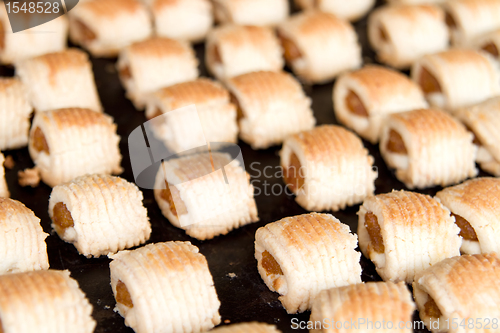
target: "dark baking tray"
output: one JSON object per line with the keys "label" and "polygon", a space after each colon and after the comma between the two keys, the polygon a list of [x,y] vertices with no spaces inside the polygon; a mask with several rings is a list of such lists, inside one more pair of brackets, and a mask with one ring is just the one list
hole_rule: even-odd
{"label": "dark baking tray", "polygon": [[[191,241],[207,258],[221,304],[220,311],[223,323],[233,323],[249,321],[258,321],[276,324],[283,332],[300,331],[291,329],[291,319],[309,320],[309,312],[289,316],[278,301],[278,294],[269,291],[258,273],[254,256],[254,236],[257,228],[285,217],[306,213],[294,200],[293,196],[287,194],[282,180],[273,175],[279,171],[279,147],[255,151],[241,141],[237,144],[241,147],[246,168],[256,189],[256,199],[260,221],[209,241],[200,242],[185,235],[183,231],[172,226],[161,213],[154,199],[152,190],[144,190],[144,204],[148,210],[152,226],[152,234],[148,243],[176,240]],[[97,322],[96,333],[110,332],[117,333],[133,331],[125,326],[123,318],[113,311],[115,304],[109,280],[109,259],[104,257],[95,259],[88,259],[80,255],[73,246],[62,241],[51,229],[47,208],[51,188],[42,183],[36,188],[21,188],[17,182],[17,171],[34,166],[26,148],[3,152],[7,156],[12,156],[16,167],[5,172],[12,198],[21,201],[39,217],[44,230],[50,234],[46,241],[51,269],[69,269],[78,282],[94,307],[93,316]],[[134,182],[127,143],[127,138],[131,131],[146,121],[144,113],[136,111],[131,103],[125,97],[115,69],[115,59],[92,59],[95,77],[100,97],[106,112],[113,116],[118,126],[118,133],[121,137],[120,148],[123,155],[122,165],[125,170],[121,177]],[[337,124],[333,111],[332,96],[333,83],[323,85],[304,86],[304,90],[313,99],[312,107],[318,124]],[[363,142],[374,158],[379,175],[376,181],[376,193],[383,193],[405,188],[386,167],[376,146]],[[373,51],[369,48],[366,37],[366,18],[355,24],[363,50],[364,63],[375,62]],[[354,233],[357,229],[357,213],[359,205],[332,214],[350,227]],[[364,282],[381,280],[370,261],[362,256],[361,263],[363,269],[362,278]],[[200,63],[201,76],[208,76],[204,63],[204,45],[196,45],[195,49]],[[1,67],[0,74],[9,76],[14,74],[12,68]],[[435,188],[420,192],[433,195],[440,188]],[[274,177],[266,178],[263,173],[265,166],[271,166],[265,170]],[[416,312],[413,319],[419,319]],[[429,332],[424,329],[417,332]]]}

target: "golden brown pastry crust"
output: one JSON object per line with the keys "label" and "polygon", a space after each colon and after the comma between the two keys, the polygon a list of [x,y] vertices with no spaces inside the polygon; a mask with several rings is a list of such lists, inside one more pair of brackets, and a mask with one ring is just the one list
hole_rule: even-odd
{"label": "golden brown pastry crust", "polygon": [[214,15],[217,21],[222,24],[233,23],[243,25],[270,26],[275,26],[287,18],[289,11],[289,2],[286,0],[214,0]]}
{"label": "golden brown pastry crust", "polygon": [[220,326],[211,331],[217,333],[280,333],[281,331],[277,329],[275,325],[265,324],[267,323],[253,322],[246,323],[241,323],[224,326]]}

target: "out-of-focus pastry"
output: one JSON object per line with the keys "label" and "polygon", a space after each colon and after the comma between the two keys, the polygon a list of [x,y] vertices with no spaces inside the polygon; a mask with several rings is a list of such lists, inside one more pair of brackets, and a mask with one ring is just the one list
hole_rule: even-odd
{"label": "out-of-focus pastry", "polygon": [[47,270],[49,271],[41,271],[0,275],[0,310],[3,332],[29,333],[34,332],[46,332],[63,333],[67,332],[78,333],[93,333],[96,325],[95,321],[92,317],[92,306],[78,285],[77,281],[70,277],[70,271]]}
{"label": "out-of-focus pastry", "polygon": [[292,16],[278,27],[278,34],[284,50],[284,56],[288,65],[292,68],[295,74],[305,81],[313,83],[322,83],[331,80],[343,72],[360,67],[362,63],[361,52],[356,33],[352,25],[330,13],[325,13],[313,10],[300,13]]}
{"label": "out-of-focus pastry", "polygon": [[151,19],[146,6],[141,2],[137,0],[89,0],[80,3],[79,5],[69,12],[69,16],[70,28],[69,33],[71,41],[82,46],[90,52],[93,56],[100,57],[112,57],[117,56],[121,49],[135,42],[149,38],[153,32]]}
{"label": "out-of-focus pastry", "polygon": [[375,4],[375,0],[352,0],[348,1],[342,0],[295,0],[295,2],[300,8],[305,9],[310,9],[314,8],[322,11],[331,13],[341,18],[346,19],[351,21],[355,21],[359,19],[367,13]]}
{"label": "out-of-focus pastry", "polygon": [[271,325],[266,323],[254,322],[248,322],[244,323],[232,324],[230,325],[218,327],[210,332],[217,333],[281,333],[281,331],[277,329],[275,325]]}
{"label": "out-of-focus pastry", "polygon": [[28,141],[28,135],[30,124],[30,116],[33,109],[28,102],[26,92],[24,87],[18,78],[0,78],[0,150],[13,149],[19,148],[27,145]]}
{"label": "out-of-focus pastry", "polygon": [[120,165],[122,157],[118,146],[120,138],[116,133],[116,126],[110,116],[85,109],[78,109],[62,109],[37,113],[34,118],[30,133],[29,152],[32,159],[39,170],[43,181],[48,185],[52,187],[86,174],[98,173],[105,174],[118,174],[122,172]]}
{"label": "out-of-focus pastry", "polygon": [[333,91],[333,97],[335,116],[339,122],[352,129],[359,135],[372,143],[377,143],[380,138],[382,126],[387,116],[392,113],[407,111],[429,107],[419,86],[404,75],[396,71],[376,65],[368,65],[362,69],[342,75],[335,84]]}
{"label": "out-of-focus pastry", "polygon": [[211,31],[207,37],[205,58],[208,69],[212,74],[220,80],[224,81],[231,77],[255,71],[279,71],[284,67],[284,62],[282,56],[282,51],[279,41],[271,28],[254,26],[244,26],[231,24],[227,24],[216,28]]}
{"label": "out-of-focus pastry", "polygon": [[380,61],[391,66],[398,68],[406,68],[410,67],[412,63],[424,55],[440,52],[446,50],[449,44],[449,33],[445,21],[445,13],[438,5],[403,5],[399,6],[387,5],[377,9],[369,16],[368,29],[368,34],[370,43],[375,50]]}
{"label": "out-of-focus pastry", "polygon": [[449,0],[385,0],[390,4],[441,4]]}
{"label": "out-of-focus pastry", "polygon": [[74,48],[60,52],[48,54],[28,59],[21,61],[16,64],[16,74],[24,84],[27,92],[29,101],[37,112],[69,107],[88,108],[94,111],[101,111],[102,109],[96,87],[92,70],[92,66],[86,53],[80,50]]}
{"label": "out-of-focus pastry", "polygon": [[286,0],[213,0],[214,6],[214,11],[215,19],[221,23],[232,23],[244,25],[269,26],[274,26],[286,19],[289,13],[289,2]]}
{"label": "out-of-focus pastry", "polygon": [[314,323],[321,322],[320,328],[316,326],[309,332],[339,332],[338,323],[343,323],[342,332],[349,333],[361,332],[370,333],[387,333],[392,332],[409,333],[413,332],[412,327],[406,327],[406,323],[411,322],[415,306],[410,292],[403,281],[397,284],[390,282],[367,282],[322,291],[316,298],[312,306],[310,321]]}
{"label": "out-of-focus pastry", "polygon": [[500,253],[500,179],[496,178],[476,178],[455,186],[446,188],[435,195],[440,199],[441,203],[447,207],[455,218],[456,223],[461,229],[460,235],[463,239],[461,249],[461,253],[474,254],[494,252]]}
{"label": "out-of-focus pastry", "polygon": [[229,80],[227,85],[231,93],[231,97],[238,110],[238,118],[240,129],[240,136],[243,140],[251,145],[253,149],[262,149],[277,144],[281,144],[286,137],[292,134],[311,129],[316,124],[311,107],[311,100],[305,94],[299,82],[291,75],[284,72],[254,72],[235,77]]}
{"label": "out-of-focus pastry", "polygon": [[[154,118],[153,125],[154,134],[159,139],[172,151],[178,153],[198,146],[197,142],[205,143],[210,142],[223,142],[236,143],[238,131],[237,120],[237,113],[235,105],[231,104],[229,92],[219,83],[205,78],[201,78],[194,81],[186,82],[178,84],[158,90],[147,99],[146,117],[150,119]],[[197,118],[193,120],[190,114],[186,115],[183,111],[171,112],[190,105],[194,105],[197,112],[191,115]],[[201,128],[198,134],[193,130],[195,122],[199,120]],[[201,133],[204,137],[198,137]]]}
{"label": "out-of-focus pastry", "polygon": [[452,333],[465,332],[494,332],[498,330],[498,323],[500,315],[500,286],[498,282],[500,278],[500,260],[494,252],[490,254],[464,255],[446,259],[418,274],[413,285],[413,293],[419,312],[420,318],[433,333],[448,332]]}
{"label": "out-of-focus pastry", "polygon": [[452,50],[430,55],[425,55],[414,63],[411,72],[412,79],[420,85],[431,105],[442,108],[452,112],[458,108],[473,105],[500,94],[500,77],[498,69],[492,58],[485,53],[471,50],[451,49]]}
{"label": "out-of-focus pastry", "polygon": [[447,113],[436,109],[421,109],[412,111],[393,114],[389,115],[383,127],[380,143],[380,151],[387,165],[391,168],[396,169],[396,177],[410,189],[431,187],[437,185],[445,186],[458,183],[477,174],[475,163],[477,148],[473,143],[473,136],[462,124]]}
{"label": "out-of-focus pastry", "polygon": [[481,49],[486,52],[490,54],[495,60],[500,61],[500,28],[490,32],[480,36],[481,37],[475,38],[472,42],[473,47],[477,49]]}
{"label": "out-of-focus pastry", "polygon": [[5,159],[4,155],[0,152],[0,198],[4,197],[5,198],[11,197],[10,196],[10,192],[9,192],[5,177],[5,172],[4,165]]}
{"label": "out-of-focus pastry", "polygon": [[284,180],[288,187],[296,196],[296,201],[304,208],[310,211],[337,210],[362,202],[365,197],[374,193],[377,171],[372,169],[373,158],[364,147],[362,141],[353,133],[339,126],[333,125],[323,125],[310,130],[289,136],[283,143],[283,148],[280,153]]}
{"label": "out-of-focus pastry", "polygon": [[364,255],[374,263],[377,271],[384,281],[391,281],[395,282],[404,281],[408,283],[412,282],[416,274],[444,259],[459,255],[462,240],[459,234],[460,229],[454,222],[449,210],[438,201],[427,195],[404,191],[392,191],[394,192],[367,197],[358,211],[358,228],[359,246]]}
{"label": "out-of-focus pastry", "polygon": [[[0,274],[15,273],[37,270],[44,270],[49,268],[49,265],[45,240],[48,234],[44,232],[40,224],[40,220],[32,211],[19,201],[6,198],[0,198]],[[2,321],[4,321],[3,312],[2,314]]]}
{"label": "out-of-focus pastry", "polygon": [[474,138],[473,142],[478,148],[476,160],[483,170],[496,176],[500,176],[500,101],[500,97],[496,97],[476,105],[460,109],[456,113],[457,117],[464,123],[469,130],[473,132]]}
{"label": "out-of-focus pastry", "polygon": [[257,260],[258,270],[262,278],[271,291],[277,292],[281,295],[279,299],[289,314],[309,310],[315,298],[319,292],[323,290],[361,282],[361,267],[359,262],[361,254],[355,250],[357,246],[357,235],[351,234],[348,226],[329,214],[322,214],[312,213],[282,219],[276,222],[267,224],[257,230],[255,238],[255,256]]}
{"label": "out-of-focus pastry", "polygon": [[446,22],[449,28],[452,42],[454,46],[463,47],[471,46],[477,38],[484,34],[500,28],[500,2],[496,0],[449,0],[444,2],[444,8],[446,12]]}
{"label": "out-of-focus pastry", "polygon": [[205,257],[200,253],[198,248],[189,242],[178,242],[171,242],[150,244],[132,251],[122,251],[113,256],[113,260],[110,264],[111,285],[117,304],[118,311],[125,320],[125,324],[133,329],[137,333],[159,332],[174,333],[205,332],[221,322],[219,312],[220,302],[217,296],[213,280]]}
{"label": "out-of-focus pastry", "polygon": [[49,214],[52,220],[52,226],[62,240],[74,244],[80,254],[90,257],[98,257],[136,246],[141,244],[148,240],[151,233],[151,228],[147,214],[147,211],[142,202],[143,198],[142,192],[133,183],[129,183],[124,179],[107,175],[86,175],[54,187],[51,193],[49,201]]}
{"label": "out-of-focus pastry", "polygon": [[198,75],[198,62],[192,48],[185,42],[175,40],[166,38],[156,38],[158,37],[135,43],[122,50],[117,65],[121,82],[127,91],[126,96],[132,100],[136,107],[140,109],[144,108],[147,95],[152,93],[161,88],[175,84],[196,79]]}
{"label": "out-of-focus pastry", "polygon": [[230,231],[250,223],[258,221],[257,210],[253,195],[254,189],[249,181],[250,177],[236,159],[225,153],[212,152],[190,155],[166,161],[160,166],[156,179],[154,192],[156,200],[163,214],[174,226],[184,229],[189,236],[202,240],[209,239],[219,235],[225,235]]}

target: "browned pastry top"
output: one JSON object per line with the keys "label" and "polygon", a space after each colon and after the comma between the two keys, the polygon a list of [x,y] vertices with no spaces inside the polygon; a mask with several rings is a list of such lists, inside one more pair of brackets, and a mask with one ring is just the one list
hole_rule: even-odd
{"label": "browned pastry top", "polygon": [[168,55],[183,55],[189,52],[189,48],[184,44],[176,40],[167,38],[159,37],[154,37],[149,39],[135,43],[130,46],[130,52],[137,55],[146,56],[153,56],[162,57]]}

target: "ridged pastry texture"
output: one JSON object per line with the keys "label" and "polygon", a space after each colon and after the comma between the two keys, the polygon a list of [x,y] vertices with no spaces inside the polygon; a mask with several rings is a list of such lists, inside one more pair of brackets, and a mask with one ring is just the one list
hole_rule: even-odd
{"label": "ridged pastry texture", "polygon": [[86,53],[77,49],[73,48],[64,51],[47,54],[21,61],[16,64],[16,74],[23,83],[27,91],[29,101],[37,112],[70,107],[88,108],[95,111],[101,111],[102,109],[94,80],[91,63]]}
{"label": "ridged pastry texture", "polygon": [[289,2],[285,0],[214,0],[214,15],[217,21],[222,24],[229,23],[233,23],[243,25],[268,26],[274,26],[286,19],[289,14]]}
{"label": "ridged pastry texture", "polygon": [[8,189],[8,186],[6,182],[5,175],[4,163],[5,159],[4,155],[0,152],[0,198],[3,197],[10,197],[10,193]]}
{"label": "ridged pastry texture", "polygon": [[[422,109],[401,113],[391,114],[384,125],[380,142],[380,151],[388,167],[396,169],[396,177],[409,188],[425,188],[437,185],[446,186],[458,183],[468,178],[476,176],[477,172],[475,165],[477,147],[472,143],[473,137],[460,122],[445,112],[437,109]],[[401,137],[399,141],[404,145],[406,152],[402,152],[391,147],[391,142],[394,142],[394,131]]]}
{"label": "ridged pastry texture", "polygon": [[[393,191],[393,192],[369,197],[364,201],[358,212],[358,228],[359,246],[364,255],[374,262],[377,271],[384,281],[391,281],[395,282],[404,281],[411,284],[416,274],[446,258],[455,256],[460,254],[461,238],[458,234],[460,230],[451,216],[449,210],[438,201],[427,195],[405,191]],[[380,248],[376,244],[382,243],[382,253]],[[376,220],[373,224],[373,214]]]}
{"label": "ridged pastry texture", "polygon": [[115,298],[122,299],[117,294],[117,284],[124,285],[129,298],[128,305],[117,302],[117,308],[119,312],[125,319],[125,324],[133,329],[137,333],[193,333],[206,331],[219,324],[221,320],[219,313],[220,303],[218,299],[211,274],[206,260],[197,247],[188,242],[175,242],[150,244],[132,251],[123,251],[113,256],[114,260],[110,263],[111,285]]}
{"label": "ridged pastry texture", "polygon": [[496,97],[482,103],[465,108],[457,110],[456,116],[473,132],[477,142],[474,143],[479,146],[476,161],[484,171],[496,176],[500,176],[500,144],[500,131],[497,130],[500,128],[500,97]]}
{"label": "ridged pastry texture", "polygon": [[[0,51],[0,64],[12,65],[21,60],[38,56],[43,54],[61,51],[65,49],[67,45],[68,31],[68,20],[64,15],[53,19],[43,24],[24,30],[19,33],[12,33],[12,29],[5,4],[0,7],[0,24],[2,29],[2,33],[0,38],[2,47]],[[26,22],[16,22],[24,27],[28,28],[29,24],[40,18],[43,14],[39,16],[35,15],[29,15],[34,20],[26,20]],[[49,10],[48,5],[44,5],[44,9],[51,12],[56,10],[52,5],[56,3],[52,3]],[[24,13],[20,8],[20,13]],[[62,7],[58,8],[63,11]],[[22,8],[22,5],[18,7]]]}
{"label": "ridged pastry texture", "polygon": [[[333,125],[322,125],[311,130],[292,135],[285,139],[280,155],[285,180],[288,184],[286,174],[303,177],[303,185],[292,190],[296,196],[296,201],[305,209],[310,211],[337,210],[362,202],[365,197],[374,193],[375,187],[374,183],[378,173],[372,168],[374,160],[363,145],[362,141],[353,133],[339,126]],[[300,166],[293,165],[293,155],[299,160]]]}
{"label": "ridged pastry texture", "polygon": [[[29,154],[40,171],[42,180],[48,185],[52,187],[86,174],[98,173],[107,174],[118,174],[122,172],[120,165],[121,157],[118,145],[120,138],[116,133],[116,126],[110,116],[85,109],[62,109],[37,113],[34,118],[30,135]],[[35,146],[35,142],[40,142],[39,137],[36,133],[39,128],[47,144],[48,152]]]}
{"label": "ridged pastry texture", "polygon": [[[334,108],[336,119],[341,123],[355,131],[360,136],[374,144],[379,141],[383,124],[388,114],[429,107],[419,86],[404,75],[394,70],[380,66],[368,65],[359,70],[347,73],[339,77],[334,86],[333,93]],[[366,114],[361,116],[356,108],[357,104],[352,94],[359,99]]]}
{"label": "ridged pastry texture", "polygon": [[182,0],[178,1],[164,0],[152,0],[150,8],[154,21],[155,32],[157,36],[189,41],[192,42],[199,42],[204,39],[212,27],[213,23],[213,7],[210,0]]}
{"label": "ridged pastry texture", "polygon": [[[52,226],[63,240],[74,244],[80,254],[90,257],[98,257],[136,246],[141,244],[148,240],[151,233],[151,228],[146,208],[142,204],[143,195],[136,185],[121,178],[107,175],[85,175],[53,188],[49,201],[49,214],[53,222]],[[66,228],[60,226],[60,210],[53,208],[60,203],[64,204],[66,209],[70,214],[74,225]]]}
{"label": "ridged pastry texture", "polygon": [[275,325],[265,324],[267,323],[253,322],[248,322],[244,323],[232,324],[230,325],[217,327],[210,332],[219,333],[280,333],[281,331],[277,329]]}
{"label": "ridged pastry texture", "polygon": [[[236,159],[233,160],[229,154],[212,152],[196,154],[169,160],[164,162],[159,169],[156,179],[154,192],[155,198],[164,216],[175,226],[185,230],[187,235],[202,240],[210,239],[219,235],[225,235],[230,231],[250,223],[258,221],[257,209],[253,195],[254,189],[249,181],[250,177]],[[169,195],[166,191],[166,181],[169,185]]]}
{"label": "ridged pastry texture", "polygon": [[255,256],[259,273],[270,290],[277,292],[281,295],[279,299],[289,314],[309,310],[315,298],[321,290],[328,289],[361,282],[361,267],[359,262],[361,254],[354,250],[357,246],[357,236],[350,233],[350,228],[330,214],[322,214],[312,213],[285,218],[257,229],[255,240]]}
{"label": "ridged pastry texture", "polygon": [[0,78],[0,150],[15,149],[23,147],[28,144],[28,135],[30,124],[30,116],[33,109],[27,99],[27,95],[24,87],[18,78]]}
{"label": "ridged pastry texture", "polygon": [[239,120],[240,130],[240,136],[243,140],[251,145],[253,149],[264,149],[276,144],[281,144],[286,137],[292,134],[313,128],[316,122],[311,108],[311,100],[305,94],[299,82],[286,72],[268,72],[261,71],[241,75],[228,80],[228,87],[237,100],[242,114]]}
{"label": "ridged pastry texture", "polygon": [[301,8],[306,9],[306,10],[315,8],[320,10],[324,12],[328,12],[333,14],[340,18],[345,19],[352,21],[356,21],[366,14],[375,4],[375,0],[352,0],[348,1],[340,0],[322,0],[318,1],[312,0],[295,0],[294,2]]}
{"label": "ridged pastry texture", "polygon": [[138,0],[90,0],[81,3],[71,11],[69,12],[70,26],[69,36],[72,42],[80,45],[89,50],[93,56],[102,57],[113,57],[118,55],[121,49],[135,42],[146,39],[152,35],[153,31],[150,15],[145,4]]}
{"label": "ridged pastry texture", "polygon": [[[32,211],[20,202],[12,199],[4,198],[0,198],[0,274],[26,272],[24,271],[43,270],[48,269],[49,265],[45,240],[48,234],[44,232],[40,224],[40,219],[36,217]],[[3,318],[0,312],[0,317],[3,322]]]}
{"label": "ridged pastry texture", "polygon": [[227,24],[215,28],[208,34],[206,42],[206,52],[205,59],[208,70],[219,80],[224,81],[231,77],[255,71],[278,71],[282,70],[284,63],[282,56],[282,50],[278,40],[272,29],[267,27],[249,26],[243,26],[232,24]]}
{"label": "ridged pastry texture", "polygon": [[8,274],[0,276],[0,314],[2,331],[6,333],[29,333],[33,332],[42,333],[92,333],[96,325],[95,321],[92,317],[92,306],[78,285],[77,281],[70,277],[70,271],[49,270],[14,274]]}
{"label": "ridged pastry texture", "polygon": [[[461,332],[498,332],[498,319],[500,315],[500,286],[498,282],[500,278],[500,260],[496,253],[485,254],[465,255],[446,259],[417,275],[413,284],[414,297],[419,311],[420,317],[425,324],[433,333],[442,332],[456,333]],[[427,303],[430,299],[434,302],[439,312],[439,326],[436,322],[435,310],[429,313]]]}
{"label": "ridged pastry texture", "polygon": [[198,75],[198,63],[193,50],[188,43],[171,39],[155,37],[147,40],[134,43],[121,51],[117,66],[120,74],[120,78],[123,85],[127,90],[126,94],[128,98],[132,100],[137,109],[143,108],[145,103],[146,96],[161,88],[175,84],[196,79]]}
{"label": "ridged pastry texture", "polygon": [[[500,78],[498,66],[494,62],[492,58],[485,51],[479,51],[460,49],[450,49],[450,50],[430,55],[426,55],[422,57],[413,64],[411,71],[411,78],[422,86],[422,81],[427,82],[423,85],[430,85],[427,91],[423,89],[429,102],[433,106],[443,108],[448,111],[453,112],[459,108],[482,102],[490,98],[500,94]],[[424,68],[436,82],[422,79],[422,72]]]}
{"label": "ridged pastry texture", "polygon": [[472,228],[476,236],[477,240],[469,239],[474,237],[464,238],[461,249],[461,253],[473,254],[495,252],[500,253],[500,179],[487,177],[468,180],[462,184],[446,188],[435,195],[452,213],[466,220]]}
{"label": "ridged pastry texture", "polygon": [[309,332],[361,332],[402,332],[412,333],[414,331],[405,324],[412,321],[412,317],[415,307],[411,294],[405,283],[401,282],[396,284],[391,282],[367,282],[322,291],[316,298],[313,304],[310,319],[313,323],[322,322],[321,328],[317,326]]}
{"label": "ridged pastry texture", "polygon": [[229,92],[219,83],[206,78],[200,78],[193,81],[181,83],[160,89],[148,97],[146,105],[146,117],[150,119],[194,104],[201,127],[202,133],[195,133],[193,129],[195,120],[189,114],[186,118],[183,112],[172,114],[157,118],[152,121],[154,135],[163,142],[171,150],[179,153],[197,146],[196,142],[202,141],[207,142],[223,142],[236,143],[238,134],[237,115],[236,107],[230,103]]}
{"label": "ridged pastry texture", "polygon": [[404,5],[396,6],[388,5],[380,7],[370,14],[368,26],[368,34],[370,43],[377,53],[378,59],[384,63],[397,68],[408,68],[423,55],[435,53],[446,50],[449,46],[449,33],[448,28],[445,22],[445,12],[437,5],[426,4],[424,5]]}
{"label": "ridged pastry texture", "polygon": [[350,23],[339,18],[332,14],[312,10],[293,15],[286,21],[280,24],[278,28],[278,34],[293,43],[299,54],[295,59],[287,61],[296,75],[306,82],[319,83],[330,81],[343,72],[359,68],[362,64],[361,51],[356,33],[353,27]]}

